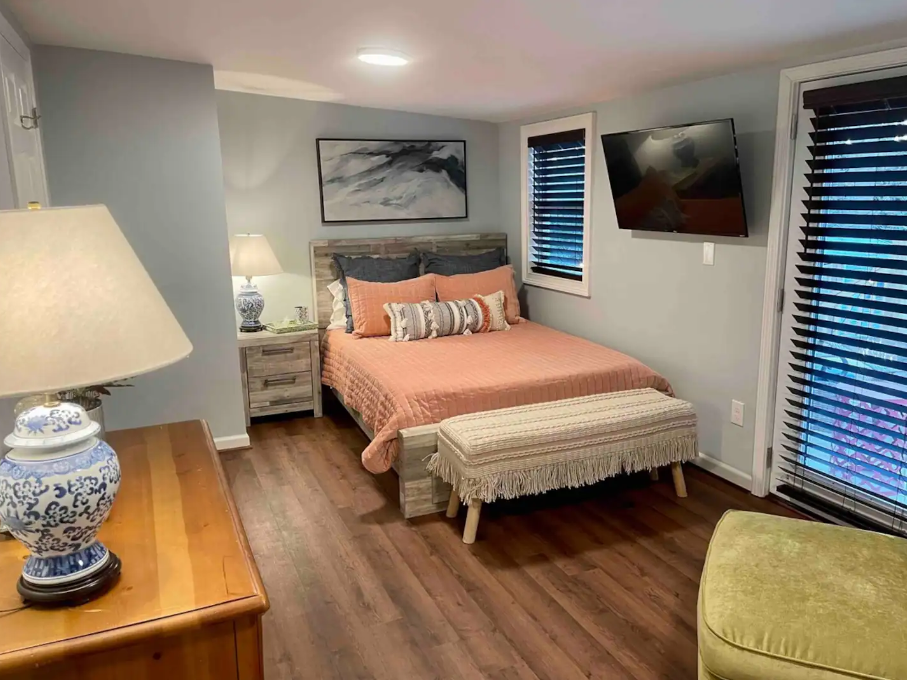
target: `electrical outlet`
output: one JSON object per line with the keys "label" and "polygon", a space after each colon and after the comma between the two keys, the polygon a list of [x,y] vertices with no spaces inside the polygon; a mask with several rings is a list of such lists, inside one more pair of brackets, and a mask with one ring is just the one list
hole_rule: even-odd
{"label": "electrical outlet", "polygon": [[744,403],[736,400],[732,400],[731,411],[731,422],[736,425],[742,427],[744,426]]}
{"label": "electrical outlet", "polygon": [[703,265],[714,266],[715,245],[713,242],[703,242]]}

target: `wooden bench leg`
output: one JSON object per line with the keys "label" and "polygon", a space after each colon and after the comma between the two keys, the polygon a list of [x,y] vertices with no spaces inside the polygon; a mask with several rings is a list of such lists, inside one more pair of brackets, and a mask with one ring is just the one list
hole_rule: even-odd
{"label": "wooden bench leg", "polygon": [[453,518],[457,516],[459,510],[460,502],[456,489],[452,487],[447,508],[446,515],[449,518]]}
{"label": "wooden bench leg", "polygon": [[671,464],[672,475],[676,494],[679,498],[687,497],[687,492],[682,469],[682,463],[676,462]]}
{"label": "wooden bench leg", "polygon": [[462,541],[466,544],[473,544],[475,540],[482,504],[481,499],[472,499],[469,502],[465,528]]}
{"label": "wooden bench leg", "polygon": [[654,468],[649,471],[650,480],[655,482],[659,481],[659,472],[658,468]]}

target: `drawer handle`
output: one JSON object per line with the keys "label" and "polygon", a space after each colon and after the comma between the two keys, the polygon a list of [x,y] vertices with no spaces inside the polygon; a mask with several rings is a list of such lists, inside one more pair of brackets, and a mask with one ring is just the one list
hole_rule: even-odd
{"label": "drawer handle", "polygon": [[262,355],[273,355],[290,354],[294,352],[294,348],[291,346],[287,347],[266,347],[262,349]]}
{"label": "drawer handle", "polygon": [[269,378],[264,380],[264,384],[266,387],[282,385],[288,385],[295,384],[296,380],[296,376],[287,376],[289,377],[273,378]]}

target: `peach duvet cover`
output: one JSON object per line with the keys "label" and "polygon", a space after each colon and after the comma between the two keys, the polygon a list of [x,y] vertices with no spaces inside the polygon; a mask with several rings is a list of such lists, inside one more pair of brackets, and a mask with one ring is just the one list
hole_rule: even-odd
{"label": "peach duvet cover", "polygon": [[340,330],[329,331],[325,336],[322,381],[339,392],[350,407],[360,412],[366,424],[376,433],[373,440],[362,454],[363,465],[374,474],[389,470],[396,454],[398,429],[438,422],[462,414],[589,395],[648,387],[670,393],[670,385],[662,376],[635,359],[605,347],[532,322],[523,322],[504,332],[447,337],[411,342],[390,342],[386,337],[357,338]]}

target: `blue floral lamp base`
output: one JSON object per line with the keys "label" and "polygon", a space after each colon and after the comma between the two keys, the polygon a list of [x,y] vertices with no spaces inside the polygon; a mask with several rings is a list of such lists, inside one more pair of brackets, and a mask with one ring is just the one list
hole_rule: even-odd
{"label": "blue floral lamp base", "polygon": [[37,604],[74,606],[88,601],[108,590],[117,580],[121,571],[121,562],[118,556],[98,542],[93,545],[106,557],[98,564],[99,568],[73,581],[51,584],[36,583],[26,579],[25,575],[21,576],[17,584],[17,591],[25,601]]}
{"label": "blue floral lamp base", "polygon": [[255,285],[251,283],[251,277],[247,277],[235,299],[235,305],[238,312],[243,320],[239,328],[240,332],[256,332],[261,331],[263,327],[259,320],[259,318],[264,308],[264,299]]}
{"label": "blue floral lamp base", "polygon": [[18,415],[13,433],[3,441],[12,449],[0,463],[0,517],[12,533],[30,551],[16,589],[25,600],[38,604],[74,604],[87,601],[113,585],[122,570],[119,558],[95,538],[110,511],[119,488],[121,475],[118,459],[112,448],[96,437],[100,426],[90,419],[83,408],[74,403],[49,402],[27,409]]}

